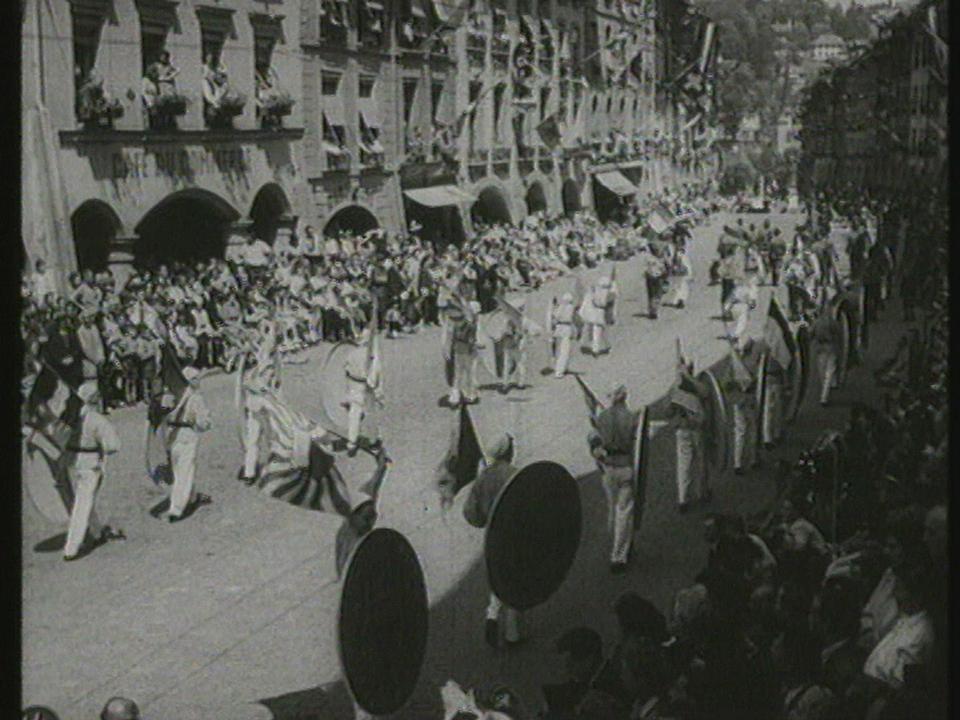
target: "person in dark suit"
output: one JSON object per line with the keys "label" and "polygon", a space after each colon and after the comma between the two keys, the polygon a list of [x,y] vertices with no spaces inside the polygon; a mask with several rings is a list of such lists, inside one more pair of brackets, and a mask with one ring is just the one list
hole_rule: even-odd
{"label": "person in dark suit", "polygon": [[568,679],[561,683],[542,686],[547,708],[542,720],[565,720],[579,717],[579,712],[587,706],[592,706],[601,701],[610,701],[622,705],[615,697],[617,688],[611,681],[608,665],[604,660],[602,640],[597,632],[588,627],[577,627],[567,631],[556,641],[555,650],[564,656],[564,664]]}

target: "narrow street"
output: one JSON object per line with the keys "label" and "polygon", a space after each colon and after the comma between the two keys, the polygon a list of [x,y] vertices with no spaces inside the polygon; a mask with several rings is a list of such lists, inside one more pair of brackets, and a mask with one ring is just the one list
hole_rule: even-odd
{"label": "narrow street", "polygon": [[[335,577],[333,543],[340,518],[303,511],[261,496],[235,480],[240,458],[238,411],[233,406],[233,376],[217,374],[199,384],[215,418],[215,428],[203,438],[198,468],[199,489],[215,499],[185,522],[170,526],[149,513],[165,496],[146,479],[143,469],[144,408],[123,409],[110,415],[124,443],[118,458],[110,462],[97,509],[104,521],[125,529],[129,540],[104,546],[78,563],[62,563],[57,537],[63,530],[46,524],[24,496],[23,696],[25,704],[40,702],[57,708],[63,720],[93,718],[111,694],[136,698],[147,717],[301,720],[351,717],[348,695],[341,681],[334,636],[340,589]],[[503,395],[487,390],[472,411],[482,442],[507,429],[518,438],[518,465],[550,458],[580,478],[585,516],[584,538],[570,577],[554,598],[525,617],[528,642],[508,653],[496,654],[483,643],[482,623],[487,591],[482,560],[482,533],[465,524],[460,510],[465,492],[445,516],[432,487],[435,469],[444,454],[454,413],[437,405],[445,392],[438,328],[383,343],[387,402],[380,419],[386,446],[394,461],[380,499],[381,525],[402,531],[417,550],[427,579],[431,606],[430,641],[420,687],[400,718],[439,718],[439,687],[450,677],[466,687],[503,681],[537,704],[540,685],[553,679],[551,644],[566,627],[587,623],[613,641],[613,602],[620,591],[635,589],[666,611],[676,590],[689,583],[705,557],[699,530],[707,509],[755,513],[770,504],[774,491],[772,467],[776,457],[792,458],[824,429],[845,423],[850,401],[871,391],[870,369],[884,359],[901,326],[885,319],[873,328],[866,365],[855,369],[830,409],[819,408],[811,391],[786,443],[748,476],[714,478],[714,501],[683,516],[676,514],[672,440],[663,432],[655,437],[640,548],[629,573],[616,578],[607,571],[606,503],[584,440],[588,427],[584,402],[574,380],[540,376],[549,359],[546,337],[532,340],[528,368],[530,390]],[[647,320],[642,278],[636,259],[616,264],[621,297],[611,354],[598,359],[578,355],[571,364],[598,393],[620,380],[629,387],[631,408],[658,400],[673,380],[676,337],[699,371],[725,357],[728,348],[719,315],[719,288],[706,285],[721,226],[734,220],[720,214],[693,232],[694,284],[687,309],[663,308],[658,321]],[[326,346],[305,353],[306,362],[284,368],[282,395],[308,416],[320,403],[317,380]],[[550,298],[574,286],[569,276],[527,295],[528,316],[542,325]],[[359,485],[369,476],[373,462],[361,455],[340,465],[350,485]],[[748,216],[758,224],[767,217],[790,238],[799,215]],[[761,334],[770,288],[763,288],[750,333]],[[584,275],[586,285],[609,263]],[[480,383],[492,381],[481,369]]]}

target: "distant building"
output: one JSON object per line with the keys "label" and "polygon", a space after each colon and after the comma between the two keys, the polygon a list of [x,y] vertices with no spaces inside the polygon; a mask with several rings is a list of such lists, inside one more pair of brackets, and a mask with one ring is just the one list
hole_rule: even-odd
{"label": "distant building", "polygon": [[847,51],[845,42],[841,38],[834,34],[830,33],[826,33],[817,37],[812,44],[812,55],[814,60],[822,62],[826,62],[832,60],[842,60],[846,57]]}

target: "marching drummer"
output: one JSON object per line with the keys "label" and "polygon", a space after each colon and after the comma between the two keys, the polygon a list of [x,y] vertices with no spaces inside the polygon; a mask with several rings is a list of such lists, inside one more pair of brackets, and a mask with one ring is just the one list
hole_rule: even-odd
{"label": "marching drummer", "polygon": [[[712,496],[708,481],[704,459],[703,440],[705,417],[703,404],[692,376],[692,367],[682,362],[678,370],[679,380],[671,390],[670,398],[672,421],[675,427],[677,460],[676,473],[679,512],[683,514],[687,511],[692,500],[699,499],[709,502]],[[691,499],[691,489],[693,489],[696,497]]]}

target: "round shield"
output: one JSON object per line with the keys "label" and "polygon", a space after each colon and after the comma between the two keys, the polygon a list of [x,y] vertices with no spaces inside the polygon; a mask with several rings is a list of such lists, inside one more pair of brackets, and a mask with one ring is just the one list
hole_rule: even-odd
{"label": "round shield", "polygon": [[346,395],[346,367],[351,353],[356,346],[349,342],[340,342],[332,347],[324,363],[321,374],[322,402],[325,411],[330,420],[338,426],[346,427],[348,423],[347,409],[342,402]]}
{"label": "round shield", "polygon": [[67,454],[63,453],[57,443],[45,434],[37,431],[31,431],[24,445],[22,463],[22,478],[27,488],[29,498],[36,509],[49,522],[59,525],[66,525],[69,521],[73,500],[72,489],[68,480],[66,466],[68,459]]}
{"label": "round shield", "polygon": [[698,379],[705,390],[704,404],[706,419],[704,438],[708,460],[713,470],[718,474],[723,472],[727,465],[728,448],[727,435],[729,430],[728,413],[726,399],[722,389],[715,375],[709,370],[704,370],[699,374]]}
{"label": "round shield", "polygon": [[494,504],[485,535],[485,558],[491,590],[505,605],[517,610],[527,610],[543,603],[559,588],[571,567],[579,545],[582,528],[581,502],[577,483],[565,468],[555,462],[541,461],[527,466],[517,472],[501,490]]}
{"label": "round shield", "polygon": [[428,627],[428,601],[424,576],[416,553],[406,538],[395,530],[378,528],[363,537],[347,562],[341,593],[338,623],[338,650],[345,681],[356,703],[367,712],[376,716],[392,714],[400,710],[414,692],[425,656]]}

